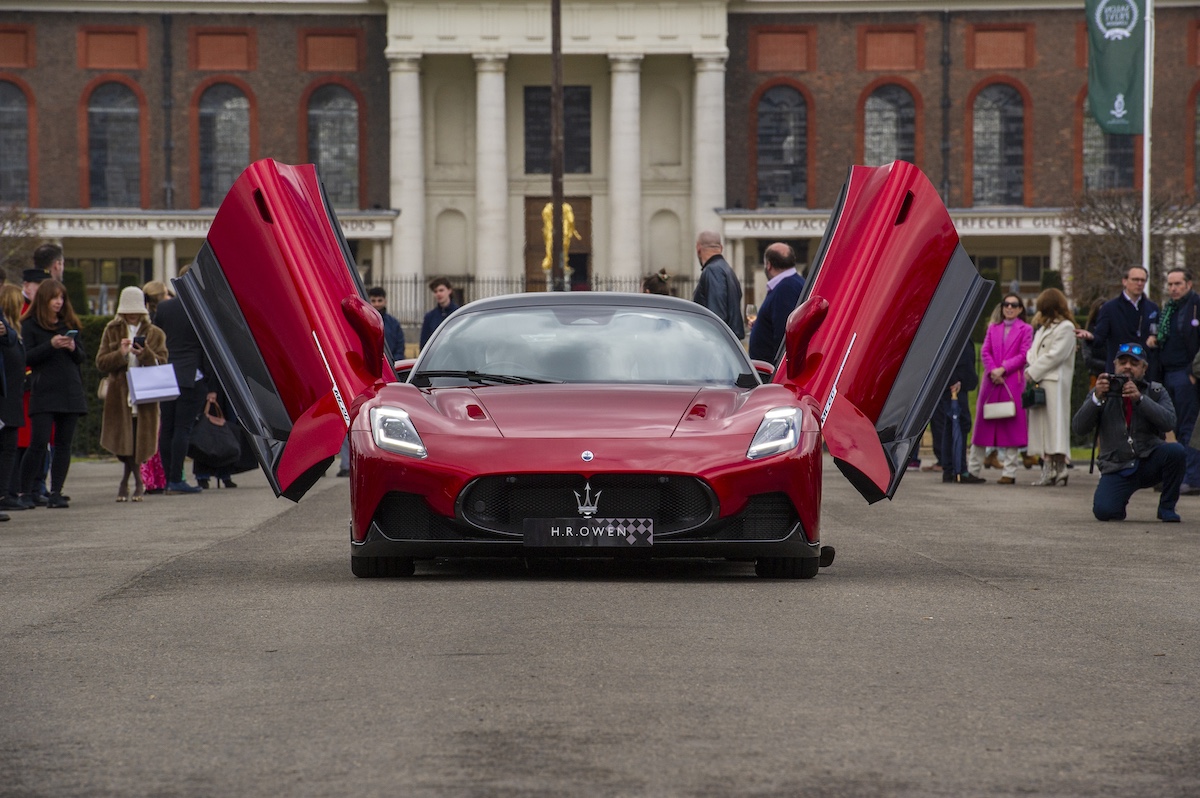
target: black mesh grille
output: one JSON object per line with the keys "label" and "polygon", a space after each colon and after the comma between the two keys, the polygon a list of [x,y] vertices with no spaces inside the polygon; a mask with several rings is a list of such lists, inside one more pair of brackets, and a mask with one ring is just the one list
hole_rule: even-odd
{"label": "black mesh grille", "polygon": [[396,540],[460,540],[464,538],[463,532],[451,521],[431,510],[423,497],[419,495],[399,492],[389,492],[380,503],[375,513],[374,520],[380,530],[386,537]]}
{"label": "black mesh grille", "polygon": [[784,539],[799,520],[798,516],[788,496],[782,493],[772,493],[751,497],[745,510],[718,525],[699,530],[683,537],[708,540],[743,541],[769,541]]}
{"label": "black mesh grille", "polygon": [[614,475],[595,475],[587,479],[578,475],[532,475],[483,477],[469,484],[460,496],[459,511],[463,518],[483,529],[509,534],[522,534],[524,518],[576,518],[581,516],[579,505],[588,501],[586,486],[590,486],[591,503],[595,504],[597,518],[653,518],[655,535],[679,533],[700,527],[716,514],[715,497],[703,482],[693,477],[676,477],[657,475],[618,474]]}

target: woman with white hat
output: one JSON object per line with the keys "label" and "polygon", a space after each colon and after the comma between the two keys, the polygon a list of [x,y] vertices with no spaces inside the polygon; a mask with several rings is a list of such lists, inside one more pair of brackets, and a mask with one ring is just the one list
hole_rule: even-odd
{"label": "woman with white hat", "polygon": [[[153,455],[157,449],[159,421],[159,403],[132,405],[129,400],[127,373],[129,369],[166,363],[168,358],[164,332],[150,321],[142,289],[132,285],[122,290],[115,317],[104,329],[95,365],[105,376],[106,386],[102,420],[101,445],[116,456],[125,466],[116,501],[142,501],[145,489],[139,466]],[[128,493],[130,475],[136,480],[133,494]]]}

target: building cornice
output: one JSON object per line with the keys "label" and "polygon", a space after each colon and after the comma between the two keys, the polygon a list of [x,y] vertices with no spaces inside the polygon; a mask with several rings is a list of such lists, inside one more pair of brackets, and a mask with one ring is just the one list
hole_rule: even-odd
{"label": "building cornice", "polygon": [[[1033,209],[1026,208],[1016,209],[993,208],[983,209],[950,209],[950,215],[960,236],[1052,236],[1065,234],[1061,219],[1064,210],[1057,208]],[[728,239],[761,238],[812,238],[824,235],[831,214],[831,210],[779,210],[751,211],[740,209],[727,209],[720,212],[724,237]]]}
{"label": "building cornice", "polygon": [[[686,54],[725,53],[728,17],[726,0],[694,0],[688,3],[651,0],[591,0],[587,2],[562,2],[562,51],[567,54]],[[502,51],[513,55],[549,53],[551,45],[550,2],[501,3],[494,0],[388,0],[387,53],[391,58],[420,54],[458,54]]]}
{"label": "building cornice", "polygon": [[[172,211],[33,209],[40,224],[40,235],[46,238],[57,239],[77,238],[118,239],[140,238],[145,239],[200,239],[206,237],[216,210]],[[347,239],[391,240],[394,231],[393,224],[398,212],[393,210],[373,210],[369,211],[343,211],[338,213],[338,220]]]}

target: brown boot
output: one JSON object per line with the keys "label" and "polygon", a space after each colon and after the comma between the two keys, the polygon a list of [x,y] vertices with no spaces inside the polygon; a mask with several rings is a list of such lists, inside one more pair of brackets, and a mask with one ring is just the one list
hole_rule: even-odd
{"label": "brown boot", "polygon": [[992,451],[984,458],[984,466],[987,468],[994,468],[998,470],[1002,469],[1003,467],[998,457],[998,453],[996,451]]}

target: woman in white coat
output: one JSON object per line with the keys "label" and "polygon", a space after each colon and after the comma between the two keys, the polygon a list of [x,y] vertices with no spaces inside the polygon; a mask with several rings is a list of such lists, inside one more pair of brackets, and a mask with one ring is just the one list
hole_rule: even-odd
{"label": "woman in white coat", "polygon": [[1047,288],[1037,298],[1033,342],[1027,354],[1026,383],[1038,383],[1045,393],[1046,405],[1027,408],[1029,453],[1039,452],[1043,459],[1041,477],[1034,485],[1067,484],[1066,461],[1070,446],[1071,395],[1075,360],[1075,327],[1066,297],[1059,289]]}

